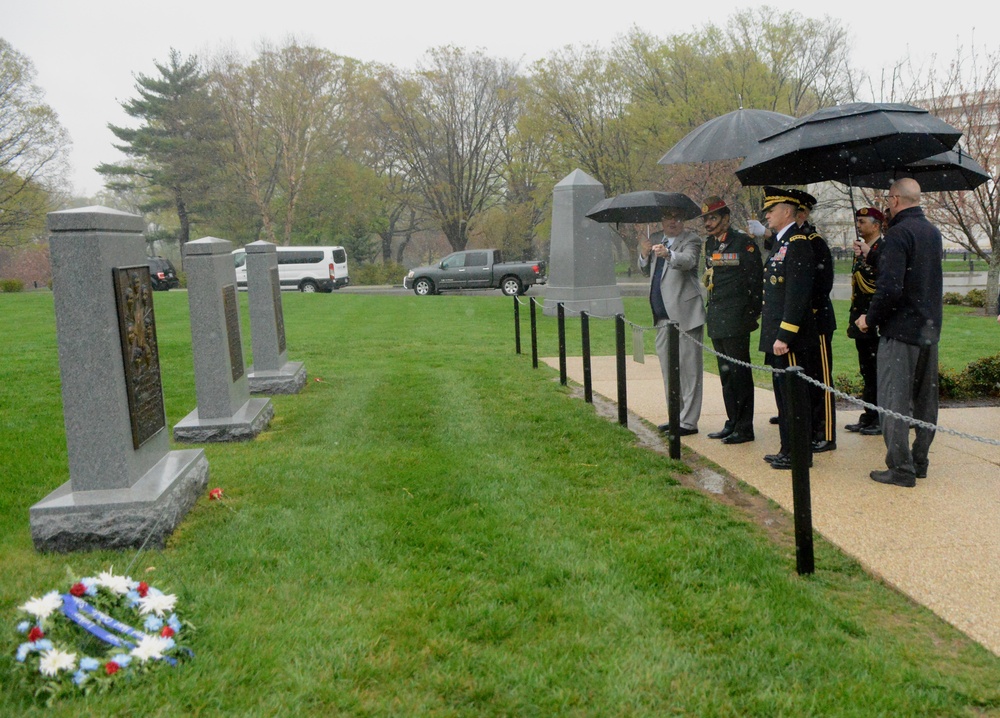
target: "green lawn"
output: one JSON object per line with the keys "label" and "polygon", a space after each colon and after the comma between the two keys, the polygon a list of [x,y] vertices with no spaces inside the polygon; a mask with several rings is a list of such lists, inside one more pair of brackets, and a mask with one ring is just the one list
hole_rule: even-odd
{"label": "green lawn", "polygon": [[[0,527],[0,611],[10,626],[0,666],[0,713],[7,715],[697,716],[1000,716],[1000,660],[924,610],[866,575],[855,562],[818,540],[816,575],[800,579],[791,542],[773,543],[761,526],[674,480],[686,467],[638,445],[633,435],[569,394],[546,368],[532,370],[526,331],[524,356],[513,354],[512,301],[495,295],[430,298],[284,294],[289,358],[306,362],[310,379],[301,395],[276,398],[273,426],[250,444],[206,446],[211,486],[225,489],[225,504],[201,499],[164,551],[39,555],[31,548],[27,508],[68,478],[51,295],[0,295]],[[194,661],[107,694],[65,700],[51,709],[39,708],[11,675],[15,606],[63,583],[67,568],[79,576],[134,562],[132,573],[178,593],[185,616],[197,626]],[[171,426],[195,406],[185,293],[155,296],[168,421]],[[556,354],[554,319],[540,316],[541,355]],[[594,336],[603,351],[613,340],[612,324],[604,321]],[[648,308],[628,300],[630,319],[648,323]]]}

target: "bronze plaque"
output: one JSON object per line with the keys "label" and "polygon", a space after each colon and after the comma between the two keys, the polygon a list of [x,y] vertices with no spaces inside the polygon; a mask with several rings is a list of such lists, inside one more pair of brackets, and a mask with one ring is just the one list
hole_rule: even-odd
{"label": "bronze plaque", "polygon": [[113,275],[130,420],[134,450],[138,448],[166,426],[150,275],[147,264],[138,266],[113,268]]}
{"label": "bronze plaque", "polygon": [[285,351],[286,347],[285,329],[284,325],[279,273],[278,267],[271,267],[270,274],[272,287],[278,347],[279,354]]}
{"label": "bronze plaque", "polygon": [[237,382],[244,374],[244,365],[243,361],[237,295],[235,284],[222,286],[222,291],[232,375],[232,380]]}

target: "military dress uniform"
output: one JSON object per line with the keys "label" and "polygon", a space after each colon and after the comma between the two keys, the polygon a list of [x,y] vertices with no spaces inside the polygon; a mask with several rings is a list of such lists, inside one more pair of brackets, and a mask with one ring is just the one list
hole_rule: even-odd
{"label": "military dress uniform", "polygon": [[[765,353],[765,363],[777,369],[800,365],[802,354],[818,342],[815,316],[812,311],[813,286],[816,272],[815,254],[808,237],[793,223],[777,237],[763,266],[763,294],[759,350]],[[785,378],[783,374],[773,374],[772,378],[778,412],[780,447],[778,457],[782,457],[786,465],[778,468],[788,468],[790,464],[789,418],[785,409]],[[776,340],[784,341],[789,346],[789,353],[780,356],[773,354],[773,346]],[[789,201],[778,194],[778,201]],[[771,461],[773,467],[781,462]],[[770,198],[765,198],[765,208]]]}
{"label": "military dress uniform", "polygon": [[[757,328],[761,310],[763,266],[760,253],[754,238],[730,228],[721,239],[714,236],[708,238],[706,245],[706,267],[705,282],[708,290],[707,313],[707,330],[716,352],[750,364],[750,335]],[[732,362],[719,356],[718,366],[727,418],[724,430],[748,440],[754,437],[753,421],[754,411],[754,383],[751,369]]]}
{"label": "military dress uniform", "polygon": [[[876,287],[878,258],[881,251],[883,239],[881,236],[871,243],[868,254],[860,254],[855,258],[852,268],[852,289],[847,336],[855,341],[863,384],[862,401],[873,405],[877,404],[877,357],[879,337],[876,327],[870,327],[867,332],[863,332],[854,324],[860,316],[867,315]],[[878,412],[866,408],[856,424],[848,425],[847,430],[880,433]],[[862,208],[857,211],[857,216],[868,216],[869,208]]]}
{"label": "military dress uniform", "polygon": [[[805,221],[800,231],[808,237],[814,253],[816,265],[816,275],[813,287],[812,310],[816,318],[817,344],[803,354],[803,366],[808,375],[827,386],[833,386],[833,371],[832,338],[837,326],[835,314],[830,296],[834,281],[834,270],[832,254],[826,241],[811,223]],[[814,449],[822,451],[836,448],[836,415],[834,394],[811,384],[812,398],[812,421]],[[809,201],[816,202],[810,195],[806,195]]]}

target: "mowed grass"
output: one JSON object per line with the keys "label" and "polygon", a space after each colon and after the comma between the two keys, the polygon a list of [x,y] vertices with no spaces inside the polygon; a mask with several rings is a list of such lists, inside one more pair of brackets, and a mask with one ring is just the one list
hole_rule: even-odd
{"label": "mowed grass", "polygon": [[[633,435],[569,394],[547,368],[532,370],[526,332],[522,356],[513,354],[512,301],[495,295],[430,298],[284,294],[290,359],[306,362],[310,380],[300,395],[274,398],[276,414],[270,429],[248,444],[207,445],[211,486],[224,488],[225,502],[200,500],[163,551],[37,555],[31,547],[27,509],[68,478],[51,296],[0,295],[0,562],[0,612],[9,628],[0,667],[2,715],[719,716],[1000,716],[1000,659],[871,577],[826,543],[817,542],[817,574],[798,578],[790,542],[773,543],[762,529],[734,510],[676,482],[685,465],[637,445]],[[74,698],[44,710],[11,677],[15,607],[30,597],[63,585],[67,567],[80,576],[112,566],[179,594],[182,610],[197,628],[194,660],[175,671],[162,671],[107,695]],[[195,406],[186,293],[155,296],[168,422],[172,426]],[[539,316],[541,355],[556,354],[555,319]]]}

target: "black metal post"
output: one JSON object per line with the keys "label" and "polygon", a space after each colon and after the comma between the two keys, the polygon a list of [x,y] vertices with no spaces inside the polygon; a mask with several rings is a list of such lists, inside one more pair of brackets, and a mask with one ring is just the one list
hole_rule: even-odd
{"label": "black metal post", "polygon": [[559,356],[560,382],[563,386],[567,385],[566,348],[565,321],[565,310],[564,305],[561,301],[557,306],[558,332]]}
{"label": "black metal post", "polygon": [[681,404],[680,391],[679,340],[678,322],[674,321],[669,321],[667,329],[668,387],[668,419],[670,427],[669,436],[669,456],[673,459],[681,459],[681,446],[679,433]]}
{"label": "black metal post", "polygon": [[584,386],[584,394],[585,402],[589,403],[593,403],[590,342],[589,319],[589,314],[585,311],[580,311],[583,368]]}
{"label": "black metal post", "polygon": [[515,340],[515,351],[519,356],[521,353],[521,342],[519,300],[517,296],[513,296],[514,310]]}
{"label": "black metal post", "polygon": [[812,574],[814,570],[814,556],[809,465],[811,461],[811,426],[809,404],[809,386],[803,377],[804,372],[801,366],[788,367],[784,379],[786,412],[789,419],[788,428],[791,453],[792,471],[793,505],[797,571],[799,575]]}
{"label": "black metal post", "polygon": [[625,316],[619,313],[616,317],[616,347],[618,412],[619,424],[627,427],[628,421],[627,388],[625,344]]}
{"label": "black metal post", "polygon": [[530,297],[530,315],[531,337],[532,361],[532,368],[538,369],[537,327],[536,314],[536,302],[534,297]]}

